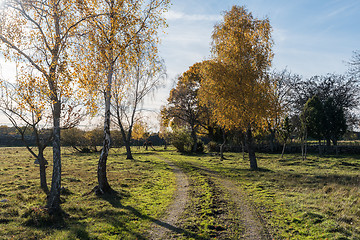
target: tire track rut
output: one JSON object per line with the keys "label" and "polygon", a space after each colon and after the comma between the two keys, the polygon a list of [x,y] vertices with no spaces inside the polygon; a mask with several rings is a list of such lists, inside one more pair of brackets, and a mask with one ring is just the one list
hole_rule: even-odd
{"label": "tire track rut", "polygon": [[159,156],[156,156],[160,159],[166,162],[171,168],[175,175],[176,181],[176,188],[174,196],[174,202],[169,206],[164,219],[153,222],[153,227],[150,232],[150,237],[149,239],[153,240],[157,240],[170,239],[170,234],[174,232],[179,233],[183,233],[183,230],[179,228],[179,220],[185,209],[189,200],[189,182],[187,177],[185,173],[178,167],[175,164],[168,160]]}
{"label": "tire track rut", "polygon": [[231,200],[235,205],[236,210],[238,217],[245,229],[243,236],[239,239],[256,240],[270,240],[272,239],[271,235],[268,230],[265,222],[258,213],[256,209],[252,203],[248,201],[248,197],[245,192],[241,191],[237,185],[232,181],[220,175],[218,172],[207,169],[202,166],[197,164],[192,165],[204,174],[208,176],[215,180],[215,184],[217,182],[224,191],[228,192]]}

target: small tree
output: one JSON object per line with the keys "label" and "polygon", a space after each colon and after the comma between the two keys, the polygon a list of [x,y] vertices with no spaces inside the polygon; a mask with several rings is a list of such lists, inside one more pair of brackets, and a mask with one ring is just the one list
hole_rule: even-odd
{"label": "small tree", "polygon": [[[48,163],[44,156],[44,150],[50,145],[53,138],[53,132],[51,128],[51,110],[46,106],[47,96],[42,94],[42,90],[35,87],[36,78],[31,81],[25,82],[19,81],[16,85],[5,81],[0,81],[0,109],[9,120],[21,136],[21,138],[27,149],[36,159],[35,163],[39,163],[40,177],[40,187],[48,194],[48,188],[46,178],[46,166]],[[70,101],[66,101],[62,106],[61,128],[71,128],[77,125],[81,120],[83,116],[80,110],[76,110],[74,103]],[[29,132],[33,137],[34,135],[37,151],[32,148],[30,143],[26,137]],[[27,78],[32,79],[31,74]]]}
{"label": "small tree", "polygon": [[293,131],[293,126],[291,125],[289,117],[286,117],[284,120],[279,132],[280,138],[281,139],[283,143],[283,147],[281,157],[282,159],[285,151],[285,148],[287,143],[290,138]]}
{"label": "small tree", "polygon": [[330,146],[330,140],[332,141],[334,146],[337,146],[337,142],[339,138],[340,138],[346,133],[347,127],[345,112],[343,108],[336,103],[334,99],[331,97],[324,102],[324,113],[325,119],[324,132],[324,136],[327,142],[327,145]]}
{"label": "small tree", "polygon": [[[127,153],[127,159],[133,159],[131,148],[131,140],[134,139],[139,138],[139,136],[134,136],[135,127],[146,127],[141,121],[141,113],[143,109],[141,107],[146,97],[160,87],[163,82],[165,75],[165,67],[156,52],[152,52],[153,46],[152,44],[147,43],[143,46],[139,45],[134,45],[135,50],[134,59],[128,65],[132,65],[117,75],[114,82],[112,108],[113,114],[115,118],[114,124],[120,129]],[[121,82],[126,82],[125,87]]]}
{"label": "small tree", "polygon": [[[160,126],[159,133],[159,137],[163,140],[164,144],[164,148],[166,151],[167,147],[167,146],[170,141],[170,137],[171,133],[168,128],[168,124],[163,121],[160,113],[159,118]],[[162,113],[162,110],[161,111]]]}
{"label": "small tree", "polygon": [[180,76],[178,77],[178,81],[176,87],[171,90],[167,105],[161,111],[163,121],[166,123],[174,122],[175,125],[187,127],[190,132],[193,144],[192,148],[192,152],[196,152],[198,139],[197,138],[198,133],[200,129],[206,124],[205,119],[205,115],[207,112],[205,105],[200,105],[199,100],[198,93],[201,83],[202,78],[201,73],[201,68],[204,63],[196,63]]}
{"label": "small tree", "polygon": [[[41,104],[38,105],[39,101],[37,91],[32,92],[32,95],[28,97],[26,94],[22,94],[21,88],[6,82],[2,82],[1,89],[0,109],[10,121],[20,135],[27,149],[36,159],[39,164],[40,180],[40,185],[46,194],[49,192],[46,178],[46,169],[47,161],[44,156],[44,151],[52,139],[51,131],[47,131],[48,122],[50,118],[46,113]],[[35,138],[37,148],[37,152],[31,148],[30,144],[25,137],[26,133],[30,131]]]}

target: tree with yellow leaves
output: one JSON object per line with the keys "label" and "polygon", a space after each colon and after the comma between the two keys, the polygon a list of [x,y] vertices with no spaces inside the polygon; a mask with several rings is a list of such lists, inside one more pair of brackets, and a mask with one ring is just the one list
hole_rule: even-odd
{"label": "tree with yellow leaves", "polygon": [[273,55],[271,48],[273,44],[271,37],[271,27],[268,19],[261,20],[254,17],[245,7],[233,6],[231,10],[225,13],[223,22],[215,25],[212,37],[212,49],[213,59],[206,62],[204,69],[204,78],[200,89],[201,103],[212,105],[212,114],[218,125],[225,127],[227,129],[235,129],[246,132],[246,143],[250,161],[250,168],[254,170],[258,169],[257,163],[254,150],[252,132],[258,128],[265,128],[267,125],[267,119],[272,117],[274,96],[272,87],[269,78],[265,77],[266,73],[270,66]]}
{"label": "tree with yellow leaves", "polygon": [[78,26],[85,19],[78,14],[76,0],[46,0],[42,1],[20,0],[6,0],[0,12],[0,49],[7,59],[19,61],[20,66],[19,75],[26,76],[32,74],[33,78],[19,77],[25,86],[28,81],[36,79],[34,88],[39,89],[42,95],[47,96],[47,102],[52,112],[53,138],[53,170],[51,188],[47,202],[47,206],[50,213],[60,212],[61,166],[60,135],[60,125],[62,104],[64,99],[68,98],[73,94],[74,76],[69,67],[71,58],[72,51],[70,39],[75,35]]}
{"label": "tree with yellow leaves", "polygon": [[[80,71],[83,73],[82,84],[93,90],[101,89],[104,95],[105,108],[104,127],[104,137],[103,146],[98,163],[97,176],[98,174],[98,186],[94,189],[97,194],[111,193],[112,191],[107,179],[106,170],[106,164],[110,146],[111,101],[114,84],[118,84],[126,90],[128,79],[123,78],[115,83],[113,79],[117,76],[122,76],[124,72],[128,71],[136,61],[136,46],[140,47],[140,51],[149,51],[149,54],[157,54],[157,44],[159,40],[157,33],[158,29],[166,25],[162,14],[166,11],[169,4],[169,0],[149,0],[145,1],[127,0],[83,0],[78,5],[81,11],[84,16],[97,16],[88,20],[85,29],[86,30],[84,46],[87,62]],[[152,48],[148,49],[146,43],[152,43]],[[125,90],[121,93],[127,94]]]}

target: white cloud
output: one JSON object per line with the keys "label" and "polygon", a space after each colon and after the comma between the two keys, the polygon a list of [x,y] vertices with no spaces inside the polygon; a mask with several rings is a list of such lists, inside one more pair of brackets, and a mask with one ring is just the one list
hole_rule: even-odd
{"label": "white cloud", "polygon": [[273,29],[273,35],[272,33],[275,42],[277,43],[286,41],[288,38],[288,34],[287,30],[275,27]]}
{"label": "white cloud", "polygon": [[198,21],[218,21],[222,19],[222,17],[221,15],[205,14],[193,14],[191,15],[180,12],[170,10],[166,13],[165,14],[165,18],[168,20],[179,20]]}

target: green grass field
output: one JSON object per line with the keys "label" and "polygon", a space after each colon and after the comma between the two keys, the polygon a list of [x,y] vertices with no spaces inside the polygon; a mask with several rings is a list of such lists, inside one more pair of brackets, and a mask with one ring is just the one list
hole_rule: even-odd
{"label": "green grass field", "polygon": [[[54,225],[48,225],[47,217],[39,207],[45,205],[46,197],[39,188],[38,169],[30,155],[25,148],[1,148],[0,173],[0,198],[8,201],[0,203],[0,238],[7,239],[119,239],[119,236],[126,239],[142,239],[145,230],[149,228],[150,223],[161,216],[172,199],[174,188],[174,177],[172,172],[166,164],[148,154],[134,154],[135,161],[126,160],[123,151],[112,149],[108,161],[108,178],[110,183],[119,194],[115,196],[105,196],[101,198],[94,195],[91,191],[96,185],[97,181],[96,173],[98,154],[78,154],[69,149],[63,149],[62,167],[63,165],[62,185],[66,190],[62,196],[63,201],[62,208],[70,216],[63,221]],[[49,184],[52,170],[50,166],[47,170]],[[46,155],[47,159],[51,160],[50,148]]]}
{"label": "green grass field", "polygon": [[167,153],[167,157],[175,159],[181,164],[187,163],[194,166],[201,165],[220,172],[224,177],[228,177],[236,181],[240,189],[244,190],[261,215],[270,226],[270,230],[275,239],[360,239],[360,156],[321,157],[310,155],[307,160],[303,161],[300,155],[285,155],[284,159],[280,159],[280,155],[258,154],[258,163],[262,170],[256,172],[249,170],[248,159],[242,160],[242,154],[230,153],[225,154],[226,160],[222,161],[216,156],[186,156],[175,153]]}
{"label": "green grass field", "polygon": [[[62,222],[53,223],[40,207],[46,204],[46,196],[39,187],[38,168],[33,159],[25,148],[0,148],[0,239],[146,239],[146,232],[154,221],[161,219],[172,199],[175,188],[175,177],[173,172],[161,158],[165,158],[175,162],[188,175],[190,182],[190,201],[181,221],[182,227],[198,239],[208,239],[225,237],[232,239],[240,238],[243,227],[236,217],[227,193],[216,185],[216,181],[197,169],[197,165],[212,170],[234,181],[240,191],[245,191],[248,199],[267,223],[269,229],[275,239],[360,239],[360,156],[319,157],[311,154],[304,162],[299,155],[286,155],[281,160],[279,155],[257,154],[260,171],[250,171],[248,160],[243,160],[240,153],[225,153],[226,160],[220,161],[218,157],[211,154],[197,155],[182,155],[172,150],[143,151],[133,147],[135,160],[127,160],[123,149],[111,149],[108,162],[108,177],[110,184],[118,193],[117,195],[99,197],[90,192],[97,184],[96,170],[98,154],[78,154],[67,148],[63,148],[63,166],[62,185],[65,189],[62,196],[62,208],[69,215]],[[45,154],[50,163],[47,172],[49,187],[51,178],[51,152],[49,148]],[[189,239],[185,235],[178,238]]]}

